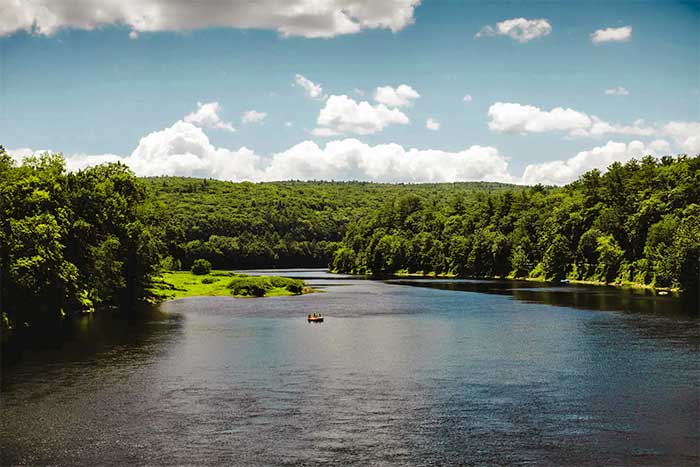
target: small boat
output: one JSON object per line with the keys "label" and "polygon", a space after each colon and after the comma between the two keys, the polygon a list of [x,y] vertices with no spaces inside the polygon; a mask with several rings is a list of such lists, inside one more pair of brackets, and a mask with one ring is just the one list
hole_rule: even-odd
{"label": "small boat", "polygon": [[324,317],[320,314],[315,313],[307,315],[307,319],[309,323],[320,323],[324,321]]}

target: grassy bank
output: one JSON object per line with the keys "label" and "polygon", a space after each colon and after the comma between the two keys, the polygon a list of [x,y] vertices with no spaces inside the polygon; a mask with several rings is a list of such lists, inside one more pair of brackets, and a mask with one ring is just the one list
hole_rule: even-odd
{"label": "grassy bank", "polygon": [[314,291],[301,280],[277,276],[251,276],[239,274],[228,271],[212,271],[208,274],[202,275],[196,275],[188,271],[168,271],[156,278],[149,290],[160,301],[199,296],[227,296],[240,298],[257,297],[285,296],[298,295]]}

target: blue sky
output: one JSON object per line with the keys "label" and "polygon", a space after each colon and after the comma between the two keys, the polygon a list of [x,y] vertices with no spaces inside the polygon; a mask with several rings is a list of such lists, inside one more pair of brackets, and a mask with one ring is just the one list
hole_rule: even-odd
{"label": "blue sky", "polygon": [[[82,12],[55,11],[51,30],[41,27],[41,16],[27,8],[1,20],[8,25],[0,41],[0,144],[20,154],[46,149],[63,152],[78,168],[97,160],[141,156],[140,138],[156,133],[145,161],[132,164],[137,173],[152,175],[159,165],[164,173],[255,180],[285,178],[285,164],[292,164],[288,177],[360,178],[393,181],[450,181],[458,179],[497,179],[502,181],[565,183],[585,170],[641,155],[700,151],[700,3],[670,1],[505,1],[493,2],[396,0],[396,11],[380,12],[385,24],[409,10],[412,20],[392,27],[370,25],[348,34],[331,28],[323,39],[303,28],[288,36],[278,18],[265,19],[264,29],[243,29],[237,24],[221,24],[203,14],[191,21],[186,10],[176,23],[155,27],[129,23],[133,11],[115,13],[108,20],[84,18]],[[405,115],[367,131],[342,121],[349,108],[332,97],[346,95],[356,104],[366,100],[373,113],[380,104],[374,97],[376,87],[407,85],[421,96],[402,106],[384,106]],[[208,141],[192,128],[179,127],[168,135],[159,134],[198,109],[197,103],[218,103],[215,117],[237,129],[231,132],[190,118]],[[498,23],[517,18],[533,22],[536,38],[518,41],[516,28],[511,34],[474,36],[487,25],[498,32]],[[594,43],[591,33],[608,28],[631,30],[627,38]],[[322,87],[322,94],[313,100],[294,80],[297,73]],[[228,151],[229,160],[207,167],[211,147]],[[241,115],[250,109],[266,114],[261,122],[244,123]],[[594,117],[617,129],[594,131],[585,119]],[[185,160],[187,154],[202,160],[194,164],[162,162],[171,156]],[[368,170],[378,160],[404,169]],[[327,142],[337,142],[356,140],[333,151],[325,150]],[[330,127],[334,135],[323,137],[312,131],[320,127]],[[400,155],[382,146],[392,142],[404,148]],[[426,128],[428,117],[440,123],[437,131]],[[84,9],[101,4],[96,0],[81,0]],[[240,154],[241,146],[255,153],[252,160]],[[477,166],[493,162],[492,171],[479,171]],[[275,153],[283,155],[265,176]],[[463,152],[475,147],[496,149],[492,151]],[[555,108],[572,111],[561,115],[548,113]],[[173,144],[172,138],[185,138],[188,144]],[[319,125],[324,108],[330,121]],[[620,87],[623,95],[605,94]],[[255,165],[235,170],[236,163]],[[527,167],[532,165],[531,176],[523,178]],[[187,147],[209,143],[205,149]],[[411,147],[424,152],[411,155]],[[300,149],[309,150],[307,161]],[[345,1],[334,0],[339,9]]]}

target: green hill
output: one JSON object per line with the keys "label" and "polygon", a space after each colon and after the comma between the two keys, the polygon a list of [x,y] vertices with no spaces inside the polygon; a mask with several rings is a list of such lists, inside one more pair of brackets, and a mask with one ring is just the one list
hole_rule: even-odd
{"label": "green hill", "polygon": [[375,212],[386,200],[414,194],[422,198],[461,203],[472,199],[475,195],[510,190],[521,191],[522,187],[497,183],[479,182],[434,184],[382,184],[359,182],[309,182],[237,183],[214,180],[178,177],[142,178],[148,189],[149,196],[147,214],[150,222],[163,226],[167,254],[174,262],[174,266],[187,269],[196,258],[207,258],[217,269],[276,267],[326,267],[345,235],[349,223]]}

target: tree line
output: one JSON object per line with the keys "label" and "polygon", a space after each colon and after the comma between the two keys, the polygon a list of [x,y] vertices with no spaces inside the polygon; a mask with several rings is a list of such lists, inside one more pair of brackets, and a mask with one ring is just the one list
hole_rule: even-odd
{"label": "tree line", "polygon": [[143,179],[149,193],[146,213],[147,223],[161,227],[163,234],[165,265],[171,269],[190,269],[196,259],[206,259],[217,269],[312,267],[327,267],[340,246],[350,223],[370,215],[382,206],[384,200],[416,191],[426,198],[457,190],[469,199],[476,192],[514,189],[508,185],[481,182],[471,183],[408,185],[355,182],[313,182],[235,183],[212,180],[175,177],[154,177]]}
{"label": "tree line", "polygon": [[0,145],[0,307],[3,331],[19,326],[54,322],[65,315],[92,310],[99,306],[130,307],[145,298],[150,278],[158,269],[162,244],[158,227],[144,223],[140,210],[147,197],[146,188],[124,164],[106,164],[72,173],[67,172],[63,156],[46,154],[26,159],[18,166]]}
{"label": "tree line", "polygon": [[450,273],[463,277],[529,277],[550,280],[571,279],[613,283],[631,283],[687,289],[697,289],[700,260],[700,157],[652,157],[612,164],[604,175],[597,170],[590,171],[571,184],[560,188],[536,186],[516,191],[478,192],[469,198],[454,190],[430,197],[413,192],[388,200],[368,215],[349,223],[341,247],[336,250],[331,267],[337,271],[385,275],[399,272]]}
{"label": "tree line", "polygon": [[17,165],[0,145],[0,309],[3,327],[57,319],[64,315],[106,306],[130,307],[148,297],[148,287],[157,271],[190,269],[196,260],[208,260],[215,269],[327,267],[337,271],[383,276],[400,272],[450,274],[465,277],[533,277],[551,280],[566,278],[612,282],[629,282],[687,289],[696,288],[700,237],[700,157],[650,157],[610,166],[605,175],[594,169],[566,187],[529,187],[481,182],[430,184],[382,184],[358,182],[313,182],[237,183],[181,177],[137,178],[124,164],[107,164],[68,173],[62,155],[30,156]]}

